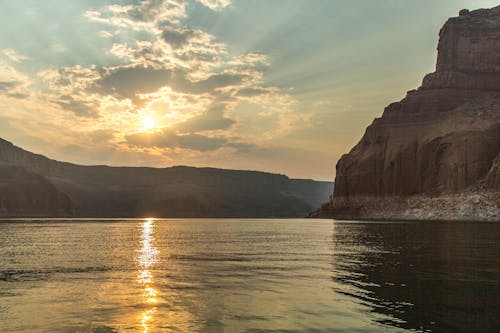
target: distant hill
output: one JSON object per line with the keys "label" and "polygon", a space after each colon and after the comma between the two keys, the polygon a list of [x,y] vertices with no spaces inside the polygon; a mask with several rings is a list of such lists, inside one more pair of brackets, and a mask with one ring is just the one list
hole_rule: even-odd
{"label": "distant hill", "polygon": [[114,217],[143,217],[147,216],[166,217],[302,217],[322,202],[328,199],[334,183],[309,180],[291,179],[283,175],[254,171],[244,171],[209,168],[198,168],[181,166],[166,168],[83,166],[53,160],[24,150],[0,138],[0,217],[32,216]]}

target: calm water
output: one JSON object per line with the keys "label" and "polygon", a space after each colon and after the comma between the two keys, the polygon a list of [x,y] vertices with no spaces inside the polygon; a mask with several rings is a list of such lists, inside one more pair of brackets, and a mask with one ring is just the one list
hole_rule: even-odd
{"label": "calm water", "polygon": [[500,224],[462,223],[351,223],[326,220],[219,220],[149,219],[118,221],[0,221],[0,332],[354,332],[500,332]]}

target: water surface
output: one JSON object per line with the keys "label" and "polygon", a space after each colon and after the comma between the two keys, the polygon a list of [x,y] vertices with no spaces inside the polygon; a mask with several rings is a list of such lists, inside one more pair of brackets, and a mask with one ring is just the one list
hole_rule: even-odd
{"label": "water surface", "polygon": [[140,220],[32,220],[0,221],[0,332],[363,332],[498,332],[500,325],[500,225],[489,223],[411,223],[344,222],[328,220],[250,219],[144,219]]}

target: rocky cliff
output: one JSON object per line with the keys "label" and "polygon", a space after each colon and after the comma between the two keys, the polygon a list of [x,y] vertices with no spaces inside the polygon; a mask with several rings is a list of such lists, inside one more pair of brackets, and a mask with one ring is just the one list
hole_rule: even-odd
{"label": "rocky cliff", "polygon": [[404,99],[386,107],[382,116],[374,120],[358,144],[338,161],[333,200],[314,215],[351,219],[401,219],[500,220],[500,6],[492,9],[484,9],[472,11],[462,10],[458,17],[450,18],[440,31],[436,71],[425,76],[421,87],[408,93]]}
{"label": "rocky cliff", "polygon": [[60,191],[44,177],[27,171],[22,167],[18,166],[0,165],[0,217],[20,217],[43,216],[59,217],[60,216],[71,216],[73,213],[73,204],[70,198],[64,193]]}
{"label": "rocky cliff", "polygon": [[252,171],[225,170],[209,168],[175,167],[161,169],[157,168],[114,167],[102,166],[82,166],[56,161],[24,150],[7,141],[0,139],[0,166],[0,216],[55,216],[98,217],[142,217],[146,216],[169,217],[303,217],[312,209],[328,198],[333,183],[308,180],[290,179],[283,175]]}

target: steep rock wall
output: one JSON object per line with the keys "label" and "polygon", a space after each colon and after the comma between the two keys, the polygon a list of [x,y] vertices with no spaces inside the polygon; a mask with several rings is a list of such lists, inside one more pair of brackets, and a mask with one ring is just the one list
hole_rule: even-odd
{"label": "steep rock wall", "polygon": [[[471,11],[461,11],[460,16],[448,20],[440,32],[436,72],[426,75],[420,88],[409,92],[404,99],[388,106],[381,117],[374,120],[358,144],[338,161],[333,201],[322,209],[319,215],[349,218],[384,218],[375,211],[383,211],[381,202],[399,201],[405,198],[419,198],[419,203],[427,197],[454,196],[476,185],[477,191],[495,193],[500,190],[500,7]],[[488,219],[500,219],[500,210],[496,200],[489,209]],[[461,219],[459,209],[446,218]],[[403,204],[398,204],[397,209],[406,211],[405,218],[411,218]],[[393,212],[391,218],[397,218],[398,212]],[[497,197],[487,194],[484,198]]]}

